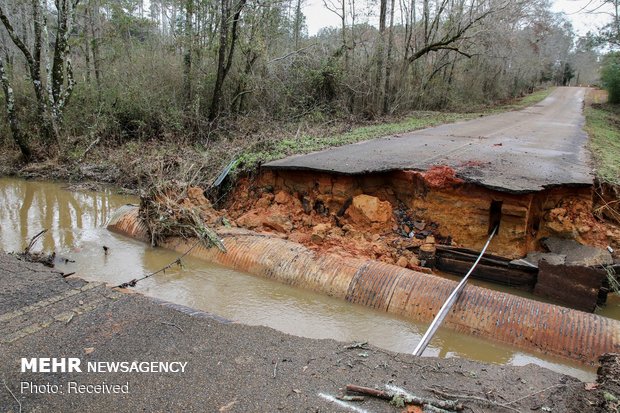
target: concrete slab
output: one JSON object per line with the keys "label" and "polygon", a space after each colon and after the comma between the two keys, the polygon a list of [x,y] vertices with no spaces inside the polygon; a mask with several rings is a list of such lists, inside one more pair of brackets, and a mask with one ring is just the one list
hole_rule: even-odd
{"label": "concrete slab", "polygon": [[395,136],[390,136],[304,155],[294,156],[264,164],[266,168],[284,170],[308,170],[346,174],[359,174],[399,170],[426,170],[435,165],[447,165],[453,167],[461,178],[486,187],[514,193],[533,192],[560,185],[576,186],[591,185],[593,180],[590,155],[586,147],[587,136],[583,129],[585,121],[582,110],[586,88],[571,88],[557,88],[550,96],[540,103],[523,110],[482,117],[478,119],[446,125]]}

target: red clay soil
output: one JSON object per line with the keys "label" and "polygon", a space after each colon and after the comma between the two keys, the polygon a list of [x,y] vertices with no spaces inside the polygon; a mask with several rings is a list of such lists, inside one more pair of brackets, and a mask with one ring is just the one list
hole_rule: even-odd
{"label": "red clay soil", "polygon": [[456,176],[455,170],[448,166],[439,165],[432,167],[425,172],[419,173],[423,176],[426,183],[430,188],[435,189],[441,189],[448,188],[456,184],[464,183],[464,181]]}

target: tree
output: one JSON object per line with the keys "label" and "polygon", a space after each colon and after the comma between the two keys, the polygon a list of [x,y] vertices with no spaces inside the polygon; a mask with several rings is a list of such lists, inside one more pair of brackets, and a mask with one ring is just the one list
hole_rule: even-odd
{"label": "tree", "polygon": [[[31,0],[31,13],[33,29],[33,36],[32,45],[28,45],[24,35],[19,35],[15,29],[4,7],[0,5],[0,20],[8,35],[15,46],[21,53],[29,70],[30,80],[36,97],[40,129],[47,144],[54,144],[60,146],[59,132],[63,111],[72,93],[75,83],[72,64],[70,57],[70,48],[69,37],[71,33],[74,16],[74,11],[80,0],[55,0],[56,15],[54,51],[50,57],[49,49],[49,33],[47,8],[42,6],[40,0]],[[41,76],[41,65],[44,65],[46,77]],[[9,123],[17,121],[13,119]]]}
{"label": "tree", "polygon": [[[233,62],[234,52],[238,37],[239,23],[242,12],[247,0],[238,0],[234,7],[234,12],[233,14],[231,0],[221,0],[221,11],[220,30],[218,54],[217,65],[217,73],[209,113],[209,121],[213,122],[216,119],[220,112],[222,97],[222,88],[226,77],[229,72]],[[229,30],[229,21],[232,17],[232,25]]]}
{"label": "tree", "polygon": [[605,56],[601,75],[601,79],[604,87],[608,92],[608,102],[612,104],[616,104],[620,103],[620,52],[612,52]]}

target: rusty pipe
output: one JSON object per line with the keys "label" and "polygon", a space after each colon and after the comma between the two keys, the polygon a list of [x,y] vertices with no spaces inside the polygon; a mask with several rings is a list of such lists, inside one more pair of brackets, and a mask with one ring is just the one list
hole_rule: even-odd
{"label": "rusty pipe", "polygon": [[[272,236],[231,227],[218,232],[229,252],[223,253],[216,248],[195,247],[190,255],[225,266],[295,286],[316,291],[379,310],[403,316],[415,321],[430,323],[458,283],[454,281],[371,260],[347,259],[331,254],[317,254],[301,245]],[[444,326],[458,332],[483,337],[514,346],[592,364],[604,353],[620,351],[620,321],[484,288],[468,285],[445,319]],[[149,238],[145,225],[138,220],[138,208],[127,206],[115,212],[108,225],[109,230],[148,242]],[[182,252],[187,251],[191,242],[176,237],[164,242],[163,247]]]}

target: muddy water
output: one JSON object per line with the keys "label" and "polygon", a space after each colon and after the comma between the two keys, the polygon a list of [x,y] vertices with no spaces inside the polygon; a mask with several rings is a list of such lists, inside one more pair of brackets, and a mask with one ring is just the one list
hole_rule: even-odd
{"label": "muddy water", "polygon": [[[217,314],[229,319],[252,325],[265,325],[290,334],[313,338],[330,338],[343,341],[367,341],[382,348],[402,352],[411,352],[424,332],[426,326],[319,294],[301,290],[187,257],[181,267],[176,267],[139,283],[135,290],[148,295]],[[0,248],[9,251],[22,250],[32,236],[45,228],[49,229],[38,248],[57,252],[57,267],[60,271],[76,273],[87,280],[104,282],[115,285],[155,271],[175,260],[178,254],[165,250],[151,248],[143,243],[107,232],[104,226],[111,213],[119,206],[138,201],[133,197],[118,195],[109,190],[98,192],[73,192],[63,189],[61,184],[0,178]],[[446,357],[462,357],[492,363],[520,365],[533,363],[586,380],[594,379],[594,370],[561,360],[546,358],[483,340],[441,329],[425,354]],[[604,315],[620,319],[620,298],[613,297],[610,304],[603,310]],[[104,255],[103,245],[109,248],[109,255]],[[64,258],[76,261],[66,263]]]}

